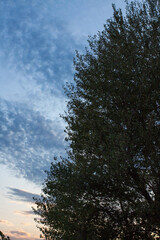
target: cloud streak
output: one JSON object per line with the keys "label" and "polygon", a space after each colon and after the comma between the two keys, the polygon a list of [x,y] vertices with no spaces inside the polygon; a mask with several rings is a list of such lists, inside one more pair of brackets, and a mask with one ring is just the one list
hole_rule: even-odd
{"label": "cloud streak", "polygon": [[21,236],[26,236],[24,237],[29,236],[31,236],[27,233],[22,231],[11,231],[11,234]]}
{"label": "cloud streak", "polygon": [[[30,216],[35,215],[33,211],[31,210],[29,211],[15,211],[14,213],[17,215],[26,216]],[[40,197],[40,196],[39,195],[39,197]]]}
{"label": "cloud streak", "polygon": [[7,235],[9,235],[11,239],[16,240],[23,240],[21,239],[26,240],[35,240],[39,238],[35,238],[31,237],[30,233],[27,232],[22,230],[11,230],[9,234]]}
{"label": "cloud streak", "polygon": [[0,219],[0,225],[3,224],[1,225],[9,226],[13,226],[13,225],[10,221],[2,219]]}
{"label": "cloud streak", "polygon": [[[31,193],[24,190],[18,189],[16,188],[12,188],[8,187],[8,197],[13,200],[17,200],[27,202],[32,202],[30,203],[34,202],[33,198],[38,198],[39,200],[40,196],[41,195]],[[24,214],[22,215],[32,214],[32,211],[26,211],[22,213]]]}

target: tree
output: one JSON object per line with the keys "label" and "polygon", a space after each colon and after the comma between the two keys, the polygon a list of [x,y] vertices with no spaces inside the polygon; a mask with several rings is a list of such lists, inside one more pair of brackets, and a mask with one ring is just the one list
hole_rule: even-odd
{"label": "tree", "polygon": [[11,239],[7,236],[6,238],[5,236],[0,230],[0,234],[1,240],[9,240]]}
{"label": "tree", "polygon": [[160,99],[159,83],[160,79],[160,0],[147,0],[146,1],[126,3],[126,15],[123,16],[122,11],[113,5],[113,17],[107,21],[103,31],[94,36],[89,38],[89,46],[84,54],[77,53],[74,63],[75,67],[74,84],[67,84],[65,91],[69,98],[68,111],[64,117],[68,125],[66,129],[70,146],[67,159],[60,162],[53,163],[43,188],[43,195],[41,200],[37,200],[37,208],[36,213],[40,216],[41,230],[48,239],[90,239],[149,239],[160,238],[160,174],[159,143],[160,121],[159,115]]}

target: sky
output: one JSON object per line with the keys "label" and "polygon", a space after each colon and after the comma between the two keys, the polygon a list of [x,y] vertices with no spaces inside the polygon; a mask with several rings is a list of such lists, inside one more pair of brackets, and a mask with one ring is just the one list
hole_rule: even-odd
{"label": "sky", "polygon": [[0,0],[0,167],[1,171],[0,178],[0,230],[6,235],[10,236],[12,240],[39,240],[40,233],[36,226],[32,209],[34,205],[33,196],[38,197],[41,192],[42,184],[46,176],[44,171],[49,169],[50,164],[53,160],[54,156],[65,156],[65,152],[66,144],[64,140],[65,136],[64,131],[66,123],[59,116],[65,112],[67,99],[64,93],[63,88],[67,82],[73,82],[74,69],[73,64],[73,59],[76,50],[83,52],[85,47],[88,46],[87,40],[89,35],[93,35],[103,30],[103,26],[108,18],[112,16],[112,3],[115,3],[117,7],[124,9],[125,4],[123,0],[31,0]]}

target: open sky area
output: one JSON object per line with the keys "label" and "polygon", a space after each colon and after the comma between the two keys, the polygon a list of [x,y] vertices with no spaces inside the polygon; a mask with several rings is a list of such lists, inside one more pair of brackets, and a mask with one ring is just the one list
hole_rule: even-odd
{"label": "open sky area", "polygon": [[65,156],[65,137],[64,132],[65,124],[58,114],[64,114],[67,99],[64,94],[63,87],[66,82],[72,82],[74,72],[73,63],[73,59],[76,49],[82,53],[87,43],[88,35],[93,35],[102,30],[107,19],[112,16],[112,3],[115,3],[117,7],[124,9],[125,4],[123,0],[0,0],[0,166],[1,170],[0,179],[0,230],[6,235],[10,236],[12,240],[38,240],[40,233],[34,221],[34,215],[31,208],[34,204],[33,200],[33,196],[38,197],[41,191],[42,184],[46,176],[44,170],[50,169],[49,168],[54,156]]}

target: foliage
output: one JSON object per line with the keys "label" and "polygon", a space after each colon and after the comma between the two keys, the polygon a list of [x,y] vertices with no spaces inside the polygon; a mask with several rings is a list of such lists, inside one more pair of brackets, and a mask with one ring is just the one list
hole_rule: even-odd
{"label": "foliage", "polygon": [[160,77],[160,0],[147,0],[147,1],[126,3],[126,15],[123,16],[122,11],[113,5],[113,17],[107,21],[103,31],[94,36],[89,38],[89,47],[84,54],[77,53],[74,63],[75,67],[74,84],[67,84],[65,91],[69,98],[68,111],[64,117],[68,125],[66,130],[71,149],[68,153],[68,159],[64,159],[60,162],[56,161],[52,164],[43,188],[42,199],[37,199],[35,213],[41,217],[37,221],[42,224],[39,228],[47,239],[61,239],[65,240],[80,239],[86,240],[127,239],[151,239],[160,238],[160,180],[159,139],[160,121],[159,117],[160,95],[159,87]]}
{"label": "foliage", "polygon": [[7,236],[6,238],[5,236],[0,230],[0,234],[1,240],[9,240],[11,239]]}

